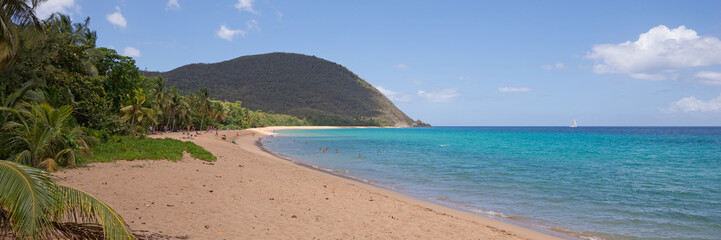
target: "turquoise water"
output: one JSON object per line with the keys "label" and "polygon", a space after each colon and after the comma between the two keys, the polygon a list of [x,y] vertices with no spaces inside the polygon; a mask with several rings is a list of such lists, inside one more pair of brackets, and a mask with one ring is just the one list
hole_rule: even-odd
{"label": "turquoise water", "polygon": [[[491,215],[532,225],[563,230],[604,239],[721,239],[721,128],[663,127],[578,127],[435,127],[429,128],[378,129],[286,130],[274,137],[264,138],[263,145],[269,150],[297,161],[377,184],[414,197],[485,215]],[[326,155],[319,149],[328,148]]]}

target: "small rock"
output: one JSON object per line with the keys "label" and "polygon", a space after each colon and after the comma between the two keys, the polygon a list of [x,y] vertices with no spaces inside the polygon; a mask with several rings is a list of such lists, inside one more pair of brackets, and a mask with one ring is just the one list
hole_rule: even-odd
{"label": "small rock", "polygon": [[276,200],[273,198],[269,198],[269,200]]}
{"label": "small rock", "polygon": [[291,218],[297,218],[297,216],[296,215],[292,215]]}

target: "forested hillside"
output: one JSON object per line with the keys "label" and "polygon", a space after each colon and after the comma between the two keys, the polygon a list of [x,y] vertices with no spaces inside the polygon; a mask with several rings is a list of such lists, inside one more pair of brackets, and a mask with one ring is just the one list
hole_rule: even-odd
{"label": "forested hillside", "polygon": [[168,80],[168,85],[174,85],[181,90],[192,92],[202,88],[208,88],[213,98],[231,102],[242,101],[244,107],[256,110],[294,115],[306,120],[315,125],[357,125],[412,126],[414,122],[376,89],[352,72],[340,65],[317,57],[290,53],[272,53],[260,55],[246,56],[222,62],[210,64],[192,64],[180,67],[168,72],[142,72],[147,76],[155,76],[159,75]]}

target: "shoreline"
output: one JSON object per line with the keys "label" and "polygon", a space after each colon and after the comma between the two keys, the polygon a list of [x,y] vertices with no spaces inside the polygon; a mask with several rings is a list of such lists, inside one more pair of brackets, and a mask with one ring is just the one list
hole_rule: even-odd
{"label": "shoreline", "polygon": [[307,163],[296,161],[291,158],[267,149],[262,142],[265,138],[272,137],[280,134],[274,130],[323,129],[362,128],[380,128],[378,127],[356,127],[352,126],[348,127],[342,126],[302,126],[298,127],[292,126],[277,126],[273,127],[254,128],[246,129],[265,135],[258,138],[255,145],[265,152],[279,159],[291,162],[299,166],[330,175],[369,186],[370,191],[382,191],[391,193],[392,197],[399,199],[402,198],[410,203],[418,201],[428,204],[428,208],[451,215],[462,215],[469,214],[472,216],[463,216],[470,220],[478,220],[477,217],[483,218],[483,221],[489,220],[496,221],[554,237],[566,239],[599,239],[591,236],[582,235],[561,229],[537,225],[516,220],[524,217],[520,216],[499,216],[482,212],[475,212],[470,209],[465,209],[461,206],[454,207],[444,203],[440,200],[436,200],[429,198],[416,197],[402,193],[386,186],[375,184],[372,179],[368,179],[346,175],[336,171]]}
{"label": "shoreline", "polygon": [[[230,136],[226,142],[210,133],[205,133],[191,140],[217,156],[219,161],[208,163],[186,156],[180,161],[155,160],[117,161],[110,163],[93,163],[81,168],[65,170],[55,173],[53,178],[59,182],[84,190],[102,199],[122,215],[133,231],[143,230],[175,236],[188,236],[192,239],[281,238],[316,238],[429,239],[447,238],[460,239],[480,238],[485,239],[562,239],[570,236],[543,233],[538,231],[411,197],[367,183],[299,164],[274,155],[255,144],[260,138],[272,135],[274,130],[295,128],[272,128],[220,131]],[[173,138],[187,141],[179,132],[150,136],[158,138]],[[340,127],[303,127],[303,129],[334,128]]]}

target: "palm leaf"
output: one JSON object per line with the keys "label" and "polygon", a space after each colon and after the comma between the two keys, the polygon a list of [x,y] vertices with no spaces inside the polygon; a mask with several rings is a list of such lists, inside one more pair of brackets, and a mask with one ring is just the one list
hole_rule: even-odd
{"label": "palm leaf", "polygon": [[41,162],[40,162],[39,166],[43,167],[49,172],[53,172],[57,170],[58,166],[57,162],[52,158],[46,158]]}
{"label": "palm leaf", "polygon": [[65,219],[82,220],[88,222],[101,223],[106,239],[134,239],[133,235],[126,226],[122,217],[105,203],[86,192],[70,187],[57,184],[55,188],[58,197],[60,206],[56,210],[56,221]]}
{"label": "palm leaf", "polygon": [[48,215],[52,214],[53,200],[51,193],[48,190],[48,186],[52,185],[52,180],[41,170],[4,160],[0,160],[0,208],[6,209],[9,213],[9,217],[8,221],[12,226],[12,231],[18,236],[23,237],[36,238],[42,236],[47,236],[49,227],[51,223],[47,217]]}

